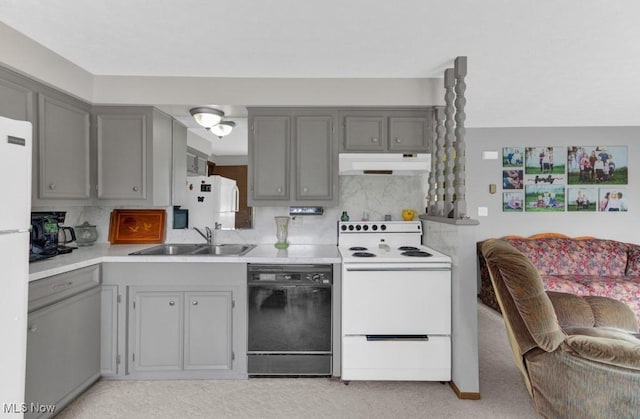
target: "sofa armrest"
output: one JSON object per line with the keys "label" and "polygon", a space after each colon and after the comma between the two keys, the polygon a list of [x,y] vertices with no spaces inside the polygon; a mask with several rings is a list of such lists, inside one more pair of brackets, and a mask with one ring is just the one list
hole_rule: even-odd
{"label": "sofa armrest", "polygon": [[606,327],[620,329],[630,333],[638,333],[638,323],[634,313],[628,306],[621,302],[612,298],[597,296],[585,296],[583,297],[572,294],[552,291],[547,291],[560,325],[563,329],[575,327]]}
{"label": "sofa armrest", "polygon": [[569,335],[561,347],[565,351],[570,352],[577,356],[593,361],[615,366],[636,370],[640,370],[640,340],[630,341],[626,339],[619,339],[611,337],[600,337],[585,335]]}

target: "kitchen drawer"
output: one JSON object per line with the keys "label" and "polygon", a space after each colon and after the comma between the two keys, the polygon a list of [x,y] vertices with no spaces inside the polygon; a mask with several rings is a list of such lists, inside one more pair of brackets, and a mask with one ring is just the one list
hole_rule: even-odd
{"label": "kitchen drawer", "polygon": [[30,312],[54,303],[88,289],[98,286],[100,283],[100,265],[93,265],[91,266],[34,281],[29,283],[29,297],[28,311]]}
{"label": "kitchen drawer", "polygon": [[404,341],[398,340],[368,341],[366,336],[344,336],[342,342],[342,380],[415,380],[438,381],[451,381],[451,341],[449,336],[429,336],[427,341]]}

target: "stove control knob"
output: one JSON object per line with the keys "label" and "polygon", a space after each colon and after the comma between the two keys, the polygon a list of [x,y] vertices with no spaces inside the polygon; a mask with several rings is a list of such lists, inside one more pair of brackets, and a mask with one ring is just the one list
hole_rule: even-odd
{"label": "stove control knob", "polygon": [[380,226],[380,229],[383,231],[385,231],[387,227],[386,228],[386,224],[385,226],[384,224]]}
{"label": "stove control knob", "polygon": [[361,230],[361,226],[360,225],[356,225],[356,230],[359,231]]}
{"label": "stove control knob", "polygon": [[367,226],[369,225],[364,225],[363,228],[364,231],[367,231],[369,227]]}
{"label": "stove control knob", "polygon": [[346,231],[347,227],[346,225],[342,225],[341,228],[342,231]]}
{"label": "stove control knob", "polygon": [[378,226],[374,224],[372,227],[372,230],[376,231],[378,230]]}
{"label": "stove control knob", "polygon": [[354,230],[354,226],[353,225],[349,225],[348,227],[350,231],[353,231]]}

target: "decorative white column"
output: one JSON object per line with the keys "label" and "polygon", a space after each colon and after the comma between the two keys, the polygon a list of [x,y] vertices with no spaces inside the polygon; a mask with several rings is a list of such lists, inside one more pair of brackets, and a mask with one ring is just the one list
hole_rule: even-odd
{"label": "decorative white column", "polygon": [[455,133],[454,130],[454,84],[455,80],[453,67],[445,70],[444,80],[445,94],[445,113],[446,117],[445,122],[446,132],[445,136],[446,162],[445,185],[445,194],[446,198],[444,204],[444,211],[443,216],[448,217],[449,213],[453,210],[454,184],[455,151],[454,144]]}
{"label": "decorative white column", "polygon": [[[441,186],[444,179],[442,175],[442,170],[437,169],[440,163],[444,154],[444,128],[443,124],[444,114],[444,110],[440,107],[436,107],[434,110],[435,134],[436,133],[432,148],[431,171],[429,177],[428,208],[428,215],[441,215],[443,214],[438,212],[437,203],[441,201],[443,190]],[[438,195],[436,195],[436,188],[439,188]]]}
{"label": "decorative white column", "polygon": [[455,180],[455,191],[456,199],[454,205],[454,218],[460,219],[467,216],[466,202],[465,171],[465,154],[466,150],[465,135],[466,131],[464,125],[466,117],[465,110],[466,100],[465,96],[466,84],[464,79],[467,74],[467,57],[457,57],[454,64],[455,76],[456,81],[455,86],[456,97],[455,102],[456,111],[455,118],[456,123],[455,134],[455,144],[456,150],[455,165],[456,169]]}

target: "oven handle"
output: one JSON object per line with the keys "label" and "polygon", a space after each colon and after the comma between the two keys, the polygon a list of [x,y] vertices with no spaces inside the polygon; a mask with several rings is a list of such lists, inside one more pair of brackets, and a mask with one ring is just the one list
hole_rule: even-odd
{"label": "oven handle", "polygon": [[370,267],[346,267],[346,271],[361,272],[387,272],[392,271],[396,272],[417,271],[449,271],[450,267],[437,266],[437,267]]}
{"label": "oven handle", "polygon": [[429,341],[428,335],[365,335],[367,341]]}

